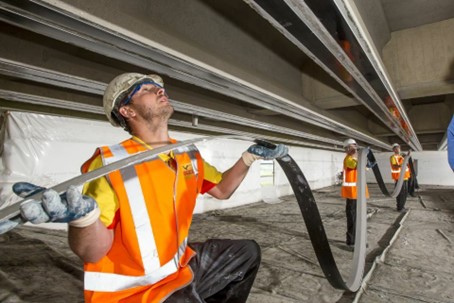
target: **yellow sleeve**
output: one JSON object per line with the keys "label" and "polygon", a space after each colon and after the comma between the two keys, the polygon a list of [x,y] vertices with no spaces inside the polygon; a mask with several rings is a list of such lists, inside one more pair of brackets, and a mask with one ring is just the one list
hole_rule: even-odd
{"label": "yellow sleeve", "polygon": [[352,169],[356,169],[357,167],[357,159],[353,158],[352,156],[348,155],[345,160],[346,161],[344,161],[346,168]]}
{"label": "yellow sleeve", "polygon": [[[105,177],[101,177],[84,184],[83,189],[83,194],[91,197],[95,199],[101,212],[100,219],[108,228],[112,224],[115,217],[115,214],[119,207],[118,199],[114,191]],[[88,170],[89,171],[99,168],[103,166],[102,159],[99,154],[90,164]]]}
{"label": "yellow sleeve", "polygon": [[394,166],[399,166],[400,168],[400,164],[398,163],[397,156],[396,158],[393,154],[390,158],[391,165]]}
{"label": "yellow sleeve", "polygon": [[204,165],[204,178],[205,180],[215,184],[218,184],[222,179],[222,173],[218,171],[215,167],[205,161],[203,161]]}

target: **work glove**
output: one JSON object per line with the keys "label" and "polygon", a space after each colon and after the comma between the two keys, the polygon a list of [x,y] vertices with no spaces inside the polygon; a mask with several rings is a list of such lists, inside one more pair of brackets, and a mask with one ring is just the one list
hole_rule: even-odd
{"label": "work glove", "polygon": [[82,228],[93,224],[99,217],[100,211],[95,200],[88,196],[82,195],[76,187],[70,186],[65,193],[60,195],[55,191],[51,189],[46,189],[27,182],[18,182],[13,185],[13,192],[23,198],[40,191],[44,191],[42,197],[41,201],[34,200],[21,206],[20,209],[22,217],[34,224],[49,222],[53,222],[68,223],[69,225]]}
{"label": "work glove", "polygon": [[270,160],[278,158],[282,158],[288,154],[288,147],[282,144],[278,144],[275,148],[269,148],[258,144],[254,144],[247,149],[247,151],[243,152],[242,157],[243,161],[247,166],[251,166],[254,161],[259,159]]}
{"label": "work glove", "polygon": [[375,162],[373,162],[368,159],[367,158],[367,162],[366,167],[368,168],[372,168],[376,165],[378,164]]}
{"label": "work glove", "polygon": [[371,150],[370,147],[367,147],[366,149],[368,153],[367,156],[367,161],[366,168],[372,168],[376,165],[377,165],[376,161],[371,161],[369,158],[369,156],[372,156],[372,154],[370,154]]}

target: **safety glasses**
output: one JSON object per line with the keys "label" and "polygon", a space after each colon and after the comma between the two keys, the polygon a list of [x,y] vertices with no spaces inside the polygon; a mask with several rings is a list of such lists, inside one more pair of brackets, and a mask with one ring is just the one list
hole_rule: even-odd
{"label": "safety glasses", "polygon": [[163,87],[157,83],[152,81],[145,81],[135,86],[133,90],[120,102],[119,107],[126,105],[130,103],[133,96],[141,89],[143,85],[150,84],[154,85],[157,88],[156,91],[152,91],[157,94],[160,89],[163,89]]}

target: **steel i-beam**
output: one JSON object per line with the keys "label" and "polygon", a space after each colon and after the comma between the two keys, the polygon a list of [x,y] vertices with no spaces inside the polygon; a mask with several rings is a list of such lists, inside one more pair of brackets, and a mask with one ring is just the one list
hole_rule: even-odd
{"label": "steel i-beam", "polygon": [[[421,145],[401,104],[389,80],[386,76],[382,66],[378,64],[377,56],[372,56],[370,48],[366,48],[366,43],[360,44],[355,36],[360,34],[359,30],[354,31],[350,28],[359,28],[358,24],[351,17],[347,23],[343,16],[332,0],[287,0],[281,1],[259,0],[244,0],[264,18],[336,80],[358,100],[372,112],[397,135],[414,150],[422,150]],[[344,3],[348,0],[340,0],[336,3],[342,2]],[[363,41],[366,37],[360,36]]]}

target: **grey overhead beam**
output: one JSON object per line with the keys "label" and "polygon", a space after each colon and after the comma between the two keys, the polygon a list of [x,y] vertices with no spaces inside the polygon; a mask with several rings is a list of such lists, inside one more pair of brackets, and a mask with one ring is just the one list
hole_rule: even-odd
{"label": "grey overhead beam", "polygon": [[443,151],[447,150],[447,144],[448,146],[447,137],[447,132],[445,132],[443,137],[442,140],[438,143],[437,148],[438,151]]}
{"label": "grey overhead beam", "polygon": [[[230,134],[254,138],[258,138],[257,134],[236,130],[214,126],[206,125],[201,126],[203,127],[193,125],[192,122],[179,120],[175,121],[172,118],[169,124],[174,125],[183,126],[186,128],[191,129],[195,131],[200,130],[223,134]],[[324,149],[335,150],[341,152],[345,150],[342,147],[338,146],[333,146],[300,141],[288,139],[284,139],[281,137],[268,136],[264,136],[260,135],[259,139],[264,139],[273,142],[281,142],[293,145],[297,145],[319,149]],[[177,124],[171,124],[175,123]]]}
{"label": "grey overhead beam", "polygon": [[[75,76],[6,59],[0,57],[0,74],[11,76],[15,78],[24,79],[36,82],[74,90],[83,92],[87,92],[102,96],[107,85],[106,83]],[[209,118],[270,131],[283,134],[326,143],[336,146],[343,146],[341,141],[319,136],[289,128],[242,117],[224,112],[221,112],[192,104],[188,104],[172,99],[171,102],[175,111]],[[79,111],[83,108],[83,110],[99,114],[103,113],[99,106],[82,107],[79,103],[62,100],[57,100],[35,96],[33,99],[26,94],[12,92],[4,90],[0,90],[0,95],[5,99],[10,98],[14,101],[64,108]]]}
{"label": "grey overhead beam", "polygon": [[50,85],[71,89],[88,93],[98,94],[105,89],[105,84],[95,81],[55,71],[34,66],[0,57],[0,74],[8,76],[32,81]]}
{"label": "grey overhead beam", "polygon": [[[366,47],[364,43],[360,45],[354,36],[360,32],[357,27],[362,25],[353,22],[349,19],[350,23],[345,22],[342,16],[334,4],[333,0],[287,0],[281,1],[259,0],[244,0],[264,18],[268,21],[288,39],[319,65],[357,99],[373,113],[398,136],[415,150],[422,150],[421,145],[399,100],[384,72],[383,67],[379,65],[377,57],[372,57],[370,48],[365,50],[361,46]],[[350,26],[356,30],[351,31]],[[365,39],[363,34],[360,39]]]}
{"label": "grey overhead beam", "polygon": [[[392,118],[396,120],[401,127],[401,129],[415,147],[420,147],[416,150],[422,150],[422,147],[403,106],[399,96],[394,88],[390,78],[382,61],[378,51],[375,46],[363,21],[357,7],[353,0],[333,0],[339,11],[353,33],[359,45],[374,69],[386,91],[384,93],[386,98],[390,97],[393,102],[389,104],[383,101],[385,111],[389,113],[397,108],[398,116],[392,114]],[[408,129],[404,128],[405,124]]]}
{"label": "grey overhead beam", "polygon": [[154,42],[102,21],[98,19],[57,0],[48,1],[42,0],[27,1],[23,0],[0,0],[0,20],[8,23],[97,53],[160,73],[179,80],[241,100],[326,129],[354,138],[385,149],[390,149],[390,145],[377,139],[306,108],[289,100],[209,66],[174,52],[171,53]]}
{"label": "grey overhead beam", "polygon": [[[275,142],[282,142],[295,145],[341,151],[343,149],[337,144],[318,144],[268,135],[259,135],[255,133],[237,130],[223,127],[219,127],[212,125],[203,124],[193,125],[191,121],[185,121],[181,119],[177,119],[171,118],[168,125],[182,127],[186,129],[190,129],[196,133],[200,133],[201,131],[218,133],[223,134],[232,134],[269,140]],[[99,114],[104,115],[104,111],[102,106],[88,105],[66,100],[45,97],[0,89],[0,99],[26,104],[45,106],[62,109]],[[2,104],[0,101],[0,109],[2,109]],[[5,109],[11,109],[10,107]]]}
{"label": "grey overhead beam", "polygon": [[[50,107],[55,108],[71,110],[90,113],[100,114],[104,115],[103,107],[99,106],[86,104],[72,101],[39,96],[12,91],[0,89],[0,99],[17,102],[23,103]],[[1,109],[1,103],[0,106]]]}

